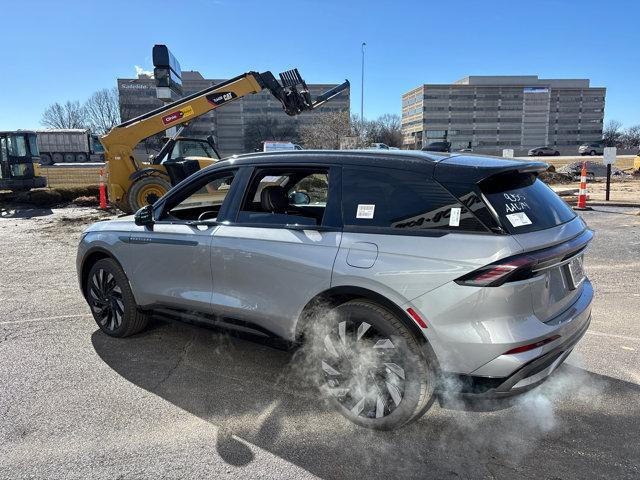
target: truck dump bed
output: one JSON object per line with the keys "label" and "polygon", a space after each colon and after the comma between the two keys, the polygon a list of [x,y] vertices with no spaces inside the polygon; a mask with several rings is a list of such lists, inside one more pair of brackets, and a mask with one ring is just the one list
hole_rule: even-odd
{"label": "truck dump bed", "polygon": [[70,152],[77,153],[81,152],[86,154],[90,151],[88,130],[82,129],[50,129],[48,130],[38,130],[37,133],[38,146],[41,153],[56,153],[54,152],[65,153]]}

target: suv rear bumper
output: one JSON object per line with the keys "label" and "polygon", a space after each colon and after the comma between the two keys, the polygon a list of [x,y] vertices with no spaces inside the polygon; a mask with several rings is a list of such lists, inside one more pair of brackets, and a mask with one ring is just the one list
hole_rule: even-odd
{"label": "suv rear bumper", "polygon": [[590,314],[578,331],[551,350],[527,363],[507,378],[495,378],[472,376],[463,376],[461,394],[466,397],[475,398],[505,398],[523,393],[537,386],[546,380],[564,361],[569,355],[577,343],[585,335],[591,320]]}
{"label": "suv rear bumper", "polygon": [[[514,355],[501,355],[475,371],[468,375],[459,375],[463,386],[460,393],[470,396],[481,396],[485,398],[498,398],[511,396],[530,390],[544,381],[561,365],[571,352],[574,347],[587,331],[591,320],[591,307],[593,296],[593,289],[589,281],[585,280],[581,295],[571,307],[561,314],[546,323],[546,325],[558,327],[551,333],[560,335],[560,338],[548,346],[540,347],[535,355],[530,355],[536,350]],[[510,372],[507,376],[492,376],[486,372],[505,370],[509,368]]]}

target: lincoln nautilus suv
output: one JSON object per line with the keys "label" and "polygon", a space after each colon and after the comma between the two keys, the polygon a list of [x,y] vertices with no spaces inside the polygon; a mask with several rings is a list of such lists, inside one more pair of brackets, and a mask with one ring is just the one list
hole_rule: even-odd
{"label": "lincoln nautilus suv", "polygon": [[186,178],[158,201],[129,216],[94,224],[83,233],[76,260],[80,286],[99,328],[108,336],[125,337],[142,331],[153,315],[172,316],[284,340],[299,348],[312,344],[309,361],[321,390],[344,416],[361,426],[379,429],[394,429],[420,417],[444,387],[443,378],[455,378],[461,396],[497,398],[517,394],[539,385],[563,362],[586,331],[590,322],[593,289],[583,270],[583,258],[593,235],[584,223],[537,175],[547,167],[544,163],[459,154],[375,150],[331,151],[303,150],[242,155],[225,159]]}

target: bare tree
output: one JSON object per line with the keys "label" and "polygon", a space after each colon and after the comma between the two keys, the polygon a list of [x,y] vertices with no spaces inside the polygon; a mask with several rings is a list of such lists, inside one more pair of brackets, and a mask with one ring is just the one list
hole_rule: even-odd
{"label": "bare tree", "polygon": [[61,129],[87,128],[87,118],[85,110],[79,101],[68,101],[63,105],[57,102],[50,105],[44,112],[41,119],[41,124],[47,127]]}
{"label": "bare tree", "polygon": [[385,143],[387,146],[400,147],[402,143],[401,122],[399,116],[394,114],[385,114],[373,121],[369,122],[369,126],[367,134],[367,139],[368,143]]}
{"label": "bare tree", "polygon": [[622,123],[616,120],[610,120],[606,125],[603,131],[603,137],[605,145],[610,147],[617,146],[619,142],[622,135]]}
{"label": "bare tree", "polygon": [[245,151],[249,152],[262,150],[262,142],[266,140],[274,140],[294,142],[298,142],[299,136],[296,123],[290,122],[282,122],[273,116],[265,115],[264,116],[250,120],[245,127],[244,138]]}
{"label": "bare tree", "polygon": [[621,136],[620,141],[624,148],[635,149],[640,147],[640,125],[635,125],[629,127],[625,129]]}
{"label": "bare tree", "polygon": [[369,137],[369,131],[371,126],[371,122],[362,119],[357,115],[352,115],[350,122],[351,131],[350,135],[357,137],[357,143],[359,148],[363,148],[367,146],[370,142]]}
{"label": "bare tree", "polygon": [[374,143],[383,143],[389,146],[396,147],[400,147],[402,143],[401,122],[399,115],[389,114],[385,114],[374,120],[362,120],[356,115],[352,116],[351,121],[351,135],[358,137],[358,143],[360,147],[367,147]]}
{"label": "bare tree", "polygon": [[303,125],[300,129],[300,137],[305,148],[318,149],[339,149],[340,145],[340,139],[351,134],[351,126],[348,112],[320,112],[317,116],[314,122],[307,125]]}
{"label": "bare tree", "polygon": [[84,107],[88,123],[94,132],[103,134],[108,132],[115,126],[120,123],[120,110],[118,92],[116,87],[109,89],[105,88],[94,92],[85,103]]}

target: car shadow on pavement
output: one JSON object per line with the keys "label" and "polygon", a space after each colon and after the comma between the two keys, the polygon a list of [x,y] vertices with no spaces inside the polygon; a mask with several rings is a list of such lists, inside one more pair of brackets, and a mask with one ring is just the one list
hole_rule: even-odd
{"label": "car shadow on pavement", "polygon": [[226,463],[240,468],[253,462],[258,447],[322,478],[344,479],[381,478],[511,478],[515,474],[522,478],[633,478],[637,473],[638,449],[637,445],[640,386],[566,365],[560,368],[549,381],[501,411],[481,412],[443,408],[435,404],[422,419],[399,430],[387,432],[377,432],[358,427],[344,419],[321,400],[296,354],[232,336],[220,331],[177,322],[155,321],[146,332],[126,339],[114,339],[97,330],[92,336],[93,347],[104,362],[125,379],[216,426],[216,451]]}

